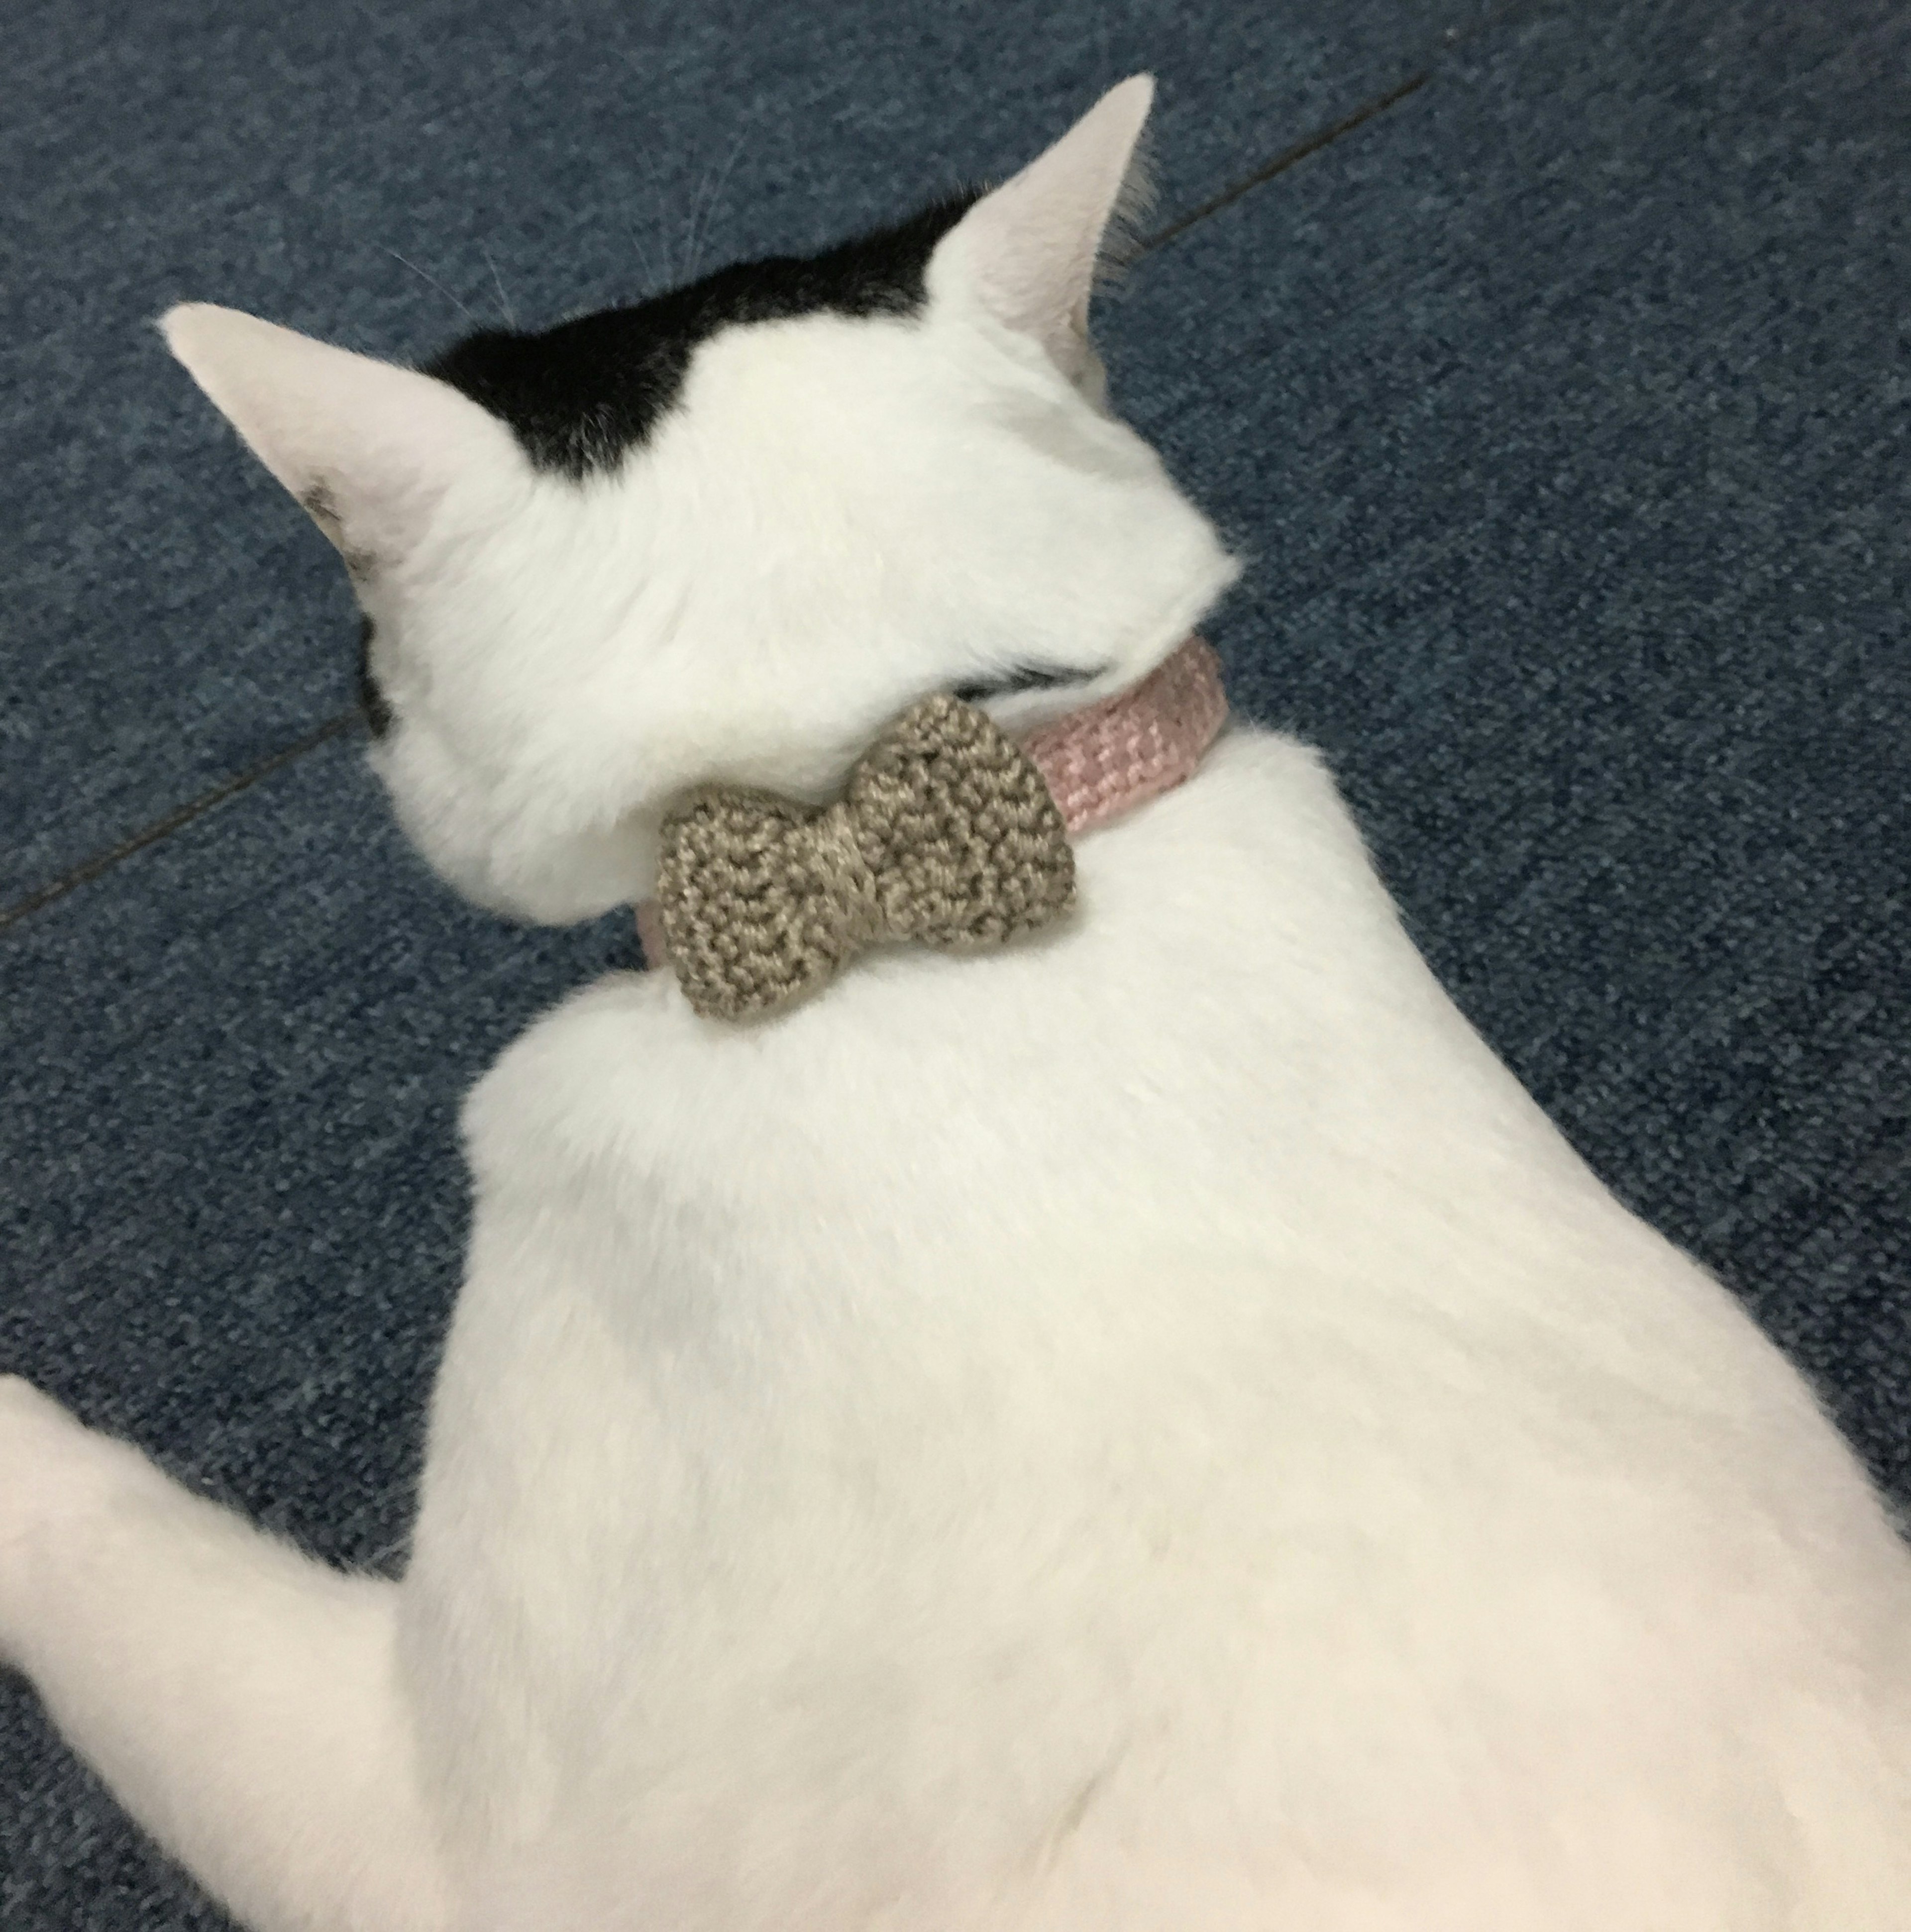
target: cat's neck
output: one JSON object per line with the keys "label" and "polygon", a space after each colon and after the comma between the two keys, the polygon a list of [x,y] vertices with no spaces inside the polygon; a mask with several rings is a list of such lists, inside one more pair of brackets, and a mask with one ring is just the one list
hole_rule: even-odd
{"label": "cat's neck", "polygon": [[[1092,832],[1179,785],[1193,775],[1227,720],[1227,706],[1218,658],[1206,640],[1191,634],[1146,677],[1129,688],[1040,727],[1023,740],[1023,746],[1053,796],[1071,837]],[[670,951],[661,908],[656,900],[645,900],[635,908],[636,926],[647,964],[654,968],[668,962]]]}

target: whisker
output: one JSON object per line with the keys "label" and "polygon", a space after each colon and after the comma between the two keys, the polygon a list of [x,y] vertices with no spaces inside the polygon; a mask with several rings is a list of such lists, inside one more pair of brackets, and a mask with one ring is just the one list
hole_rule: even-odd
{"label": "whisker", "polygon": [[661,292],[664,284],[657,275],[654,261],[634,219],[626,214],[626,226],[630,238],[639,256],[641,270],[645,279],[643,293],[648,295]]}
{"label": "whisker", "polygon": [[491,274],[508,327],[515,332],[517,328],[514,311],[503,286],[497,267],[487,245],[480,248]]}
{"label": "whisker", "polygon": [[[670,286],[673,278],[669,231],[666,218],[666,200],[654,166],[648,152],[639,151],[637,158],[642,167],[653,220],[652,224],[662,254],[663,276],[657,278],[647,248],[640,243],[654,291],[661,292]],[[636,224],[631,222],[633,238],[636,238]]]}
{"label": "whisker", "polygon": [[697,261],[709,239],[711,226],[729,178],[745,144],[747,130],[740,133],[720,172],[703,212],[700,232],[693,228],[693,246],[690,272],[694,275]]}
{"label": "whisker", "polygon": [[708,172],[700,179],[691,199],[689,212],[684,229],[684,266],[678,278],[685,284],[692,279],[694,265],[693,250],[699,212],[705,193],[709,184],[711,176]]}
{"label": "whisker", "polygon": [[440,281],[393,249],[386,247],[384,250],[443,295],[476,326],[482,326],[479,320],[470,308]]}
{"label": "whisker", "polygon": [[411,1535],[409,1531],[364,1556],[356,1559],[352,1566],[360,1574],[391,1575],[403,1569],[405,1559],[408,1558]]}

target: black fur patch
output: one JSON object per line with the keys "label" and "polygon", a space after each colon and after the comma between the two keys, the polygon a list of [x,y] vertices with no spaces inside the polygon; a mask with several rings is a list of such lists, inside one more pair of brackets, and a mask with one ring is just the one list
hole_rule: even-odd
{"label": "black fur patch", "polygon": [[1025,666],[1014,668],[996,680],[969,682],[955,687],[951,694],[963,702],[974,704],[986,699],[1031,691],[1051,689],[1088,682],[1101,675],[1106,666],[1079,670]]}
{"label": "black fur patch", "polygon": [[867,234],[810,257],[776,257],[732,266],[643,303],[599,311],[536,333],[488,329],[464,338],[425,366],[425,372],[449,383],[506,423],[536,467],[578,478],[612,466],[643,440],[676,399],[696,346],[726,327],[827,312],[853,316],[914,314],[925,301],[924,274],[933,248],[977,198],[972,192],[942,200],[900,224]]}
{"label": "black fur patch", "polygon": [[371,620],[366,616],[362,619],[357,672],[357,686],[359,705],[374,737],[383,737],[389,730],[394,718],[391,706],[371,670],[371,647],[375,630]]}

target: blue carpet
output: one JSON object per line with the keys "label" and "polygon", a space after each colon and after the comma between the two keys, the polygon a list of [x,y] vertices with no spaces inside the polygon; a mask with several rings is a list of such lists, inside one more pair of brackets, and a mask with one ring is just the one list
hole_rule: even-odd
{"label": "blue carpet", "polygon": [[[1491,1041],[1621,1195],[1729,1281],[1814,1378],[1882,1480],[1911,1502],[1911,16],[1884,0],[1802,10],[1753,3],[1550,11],[1476,44],[1397,108],[1174,243],[1115,315],[1118,365],[1147,368],[1135,413],[1257,559],[1215,630],[1243,704],[1327,748],[1431,962]],[[1181,312],[1190,284],[1212,292],[1197,328]]]}
{"label": "blue carpet", "polygon": [[699,262],[821,243],[948,187],[1018,166],[1111,81],[1145,66],[1161,75],[1158,130],[1165,206],[1185,207],[1232,181],[1270,146],[1357,106],[1412,64],[1447,22],[1474,17],[1483,0],[1288,0],[1253,8],[1161,0],[945,0],[917,8],[848,0],[804,6],[455,4],[287,8],[260,0],[156,0],[144,7],[45,0],[11,10],[0,103],[0,176],[9,185],[0,299],[8,621],[0,638],[0,909],[20,899],[346,706],[350,604],[334,559],[169,362],[150,322],[179,298],[221,300],[376,352],[422,357],[479,316],[538,320],[645,292]]}
{"label": "blue carpet", "polygon": [[[1911,1501],[1911,1008],[1902,961],[1911,860],[1906,306],[1911,278],[1911,23],[1887,4],[1625,1],[1509,18],[1443,54],[1426,86],[1156,249],[1106,314],[1119,399],[1254,560],[1215,629],[1244,707],[1327,746],[1424,948],[1477,1023],[1620,1192],[1726,1278],[1817,1382],[1881,1478]],[[462,320],[394,248],[474,309],[542,316],[633,291],[700,248],[702,259],[825,237],[949,177],[1012,164],[1104,80],[1143,65],[1161,71],[1164,215],[1196,208],[1297,140],[1418,73],[1457,5],[858,8],[273,10],[165,0],[141,11],[16,7],[0,139],[14,194],[5,242],[7,623],[0,645],[0,904],[18,900],[341,710],[349,693],[349,605],[328,550],[247,464],[141,326],[176,295],[212,295],[377,350],[420,351]],[[506,929],[451,902],[404,852],[347,739],[334,740],[0,933],[0,1361],[329,1557],[398,1559],[425,1385],[457,1274],[465,1192],[452,1134],[461,1090],[533,1012],[629,949],[620,921],[557,934]],[[0,1922],[11,1932],[224,1924],[138,1840],[11,1682],[0,1686]]]}

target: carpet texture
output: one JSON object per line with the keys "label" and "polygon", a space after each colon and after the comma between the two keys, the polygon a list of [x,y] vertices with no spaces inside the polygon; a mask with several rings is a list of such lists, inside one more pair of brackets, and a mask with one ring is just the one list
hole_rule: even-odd
{"label": "carpet texture", "polygon": [[1147,67],[1161,76],[1157,133],[1164,210],[1198,203],[1291,136],[1348,112],[1417,67],[1450,24],[1476,19],[1482,0],[1288,0],[1256,8],[1158,0],[945,0],[916,8],[857,0],[771,7],[572,0],[526,9],[488,0],[287,9],[255,0],[155,0],[142,8],[49,0],[11,10],[0,102],[0,175],[9,188],[0,264],[0,444],[8,452],[7,622],[0,642],[0,909],[346,707],[350,605],[335,560],[169,359],[150,323],[176,300],[219,300],[370,352],[422,359],[473,320],[538,322],[649,292],[726,258],[819,245],[969,179],[1012,172],[1116,79]]}
{"label": "carpet texture", "polygon": [[[176,0],[133,10],[36,1],[13,10],[0,101],[5,617],[0,620],[0,908],[20,906],[314,732],[350,704],[350,602],[328,549],[224,433],[145,326],[173,298],[224,299],[365,348],[420,355],[478,312],[544,319],[658,284],[690,261],[813,242],[1031,154],[1104,83],[1143,66],[1161,74],[1161,242],[1105,307],[1116,399],[1250,557],[1249,574],[1212,626],[1241,708],[1325,746],[1424,950],[1475,1022],[1621,1196],[1721,1274],[1809,1374],[1882,1483],[1911,1503],[1911,787],[1910,578],[1911,19],[1884,0],[1556,1],[1504,13],[1413,4],[737,8],[467,4],[306,10]],[[0,929],[0,1362],[329,1558],[401,1562],[424,1400],[458,1271],[466,1207],[454,1120],[463,1088],[540,1007],[632,950],[625,921],[551,934],[506,928],[452,902],[404,851],[345,728]],[[0,1680],[0,1924],[9,1932],[217,1928],[226,1922],[137,1837],[11,1679]],[[1269,162],[1369,106],[1370,117],[1263,180]]]}

